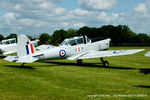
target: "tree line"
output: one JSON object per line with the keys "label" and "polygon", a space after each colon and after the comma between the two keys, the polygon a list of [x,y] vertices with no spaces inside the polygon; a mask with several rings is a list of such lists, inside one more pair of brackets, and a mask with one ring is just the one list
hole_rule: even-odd
{"label": "tree line", "polygon": [[[106,37],[111,38],[111,45],[139,45],[150,46],[150,36],[144,33],[138,33],[138,34],[134,32],[126,25],[120,25],[116,26],[110,25],[105,25],[99,28],[93,27],[92,28],[87,26],[81,27],[81,28],[77,30],[73,29],[64,30],[64,29],[57,30],[51,35],[47,33],[43,33],[39,35],[40,44],[50,44],[57,45],[59,44],[66,38],[77,36],[84,35],[88,36],[90,38],[97,38]],[[15,38],[18,36],[15,34],[10,34],[9,36],[5,37],[1,34],[0,35],[0,40],[5,39],[11,38]],[[29,36],[27,36],[31,39],[33,39],[33,37]]]}

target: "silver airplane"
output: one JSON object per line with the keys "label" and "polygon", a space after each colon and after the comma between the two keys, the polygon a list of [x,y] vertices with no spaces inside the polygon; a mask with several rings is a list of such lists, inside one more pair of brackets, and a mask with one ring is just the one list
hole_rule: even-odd
{"label": "silver airplane", "polygon": [[50,59],[64,59],[73,60],[77,60],[77,64],[82,64],[82,59],[95,58],[100,58],[102,62],[105,67],[109,66],[109,65],[108,61],[104,61],[103,57],[116,56],[132,54],[139,52],[144,51],[144,49],[124,50],[117,50],[105,51],[109,48],[110,40],[109,38],[97,39],[99,38],[91,39],[90,39],[86,36],[81,36],[69,38],[65,39],[59,46],[45,46],[44,49],[40,50],[37,51],[34,47],[34,46],[31,42],[26,35],[20,34],[22,35],[18,35],[17,55],[18,56],[9,56],[4,59],[11,62],[24,63],[31,63],[39,60]]}

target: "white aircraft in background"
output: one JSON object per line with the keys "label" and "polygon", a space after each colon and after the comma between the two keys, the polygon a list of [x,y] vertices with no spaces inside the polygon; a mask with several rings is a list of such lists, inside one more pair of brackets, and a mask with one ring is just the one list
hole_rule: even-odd
{"label": "white aircraft in background", "polygon": [[[0,54],[5,55],[12,54],[17,52],[17,47],[16,38],[13,38],[9,39],[0,41]],[[39,40],[33,40],[35,41],[30,41],[35,45],[37,45]]]}
{"label": "white aircraft in background", "polygon": [[142,51],[144,51],[144,49],[126,50],[118,50],[104,51],[107,50],[109,47],[110,40],[109,38],[97,39],[98,38],[90,40],[87,36],[81,36],[70,38],[65,39],[59,46],[55,47],[51,46],[47,48],[37,51],[35,50],[34,46],[28,38],[28,37],[22,34],[20,35],[18,35],[17,56],[9,56],[5,58],[5,60],[13,62],[22,63],[30,63],[34,62],[38,60],[49,59],[60,59],[77,60],[78,65],[79,64],[82,64],[82,59],[93,58],[101,58],[101,60],[103,64],[103,66],[109,66],[109,65],[108,61],[104,61],[103,57],[116,56],[132,54]]}
{"label": "white aircraft in background", "polygon": [[150,51],[146,53],[145,56],[150,57]]}
{"label": "white aircraft in background", "polygon": [[0,53],[4,55],[15,53],[17,52],[16,44],[17,46],[16,39],[14,38],[11,39],[3,40],[0,42]]}

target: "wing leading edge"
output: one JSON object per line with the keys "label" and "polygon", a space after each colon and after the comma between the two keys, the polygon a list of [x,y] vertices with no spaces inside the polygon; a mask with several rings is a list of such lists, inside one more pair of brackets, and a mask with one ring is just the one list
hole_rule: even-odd
{"label": "wing leading edge", "polygon": [[105,51],[93,51],[77,56],[72,58],[74,58],[75,59],[70,59],[68,60],[81,59],[95,58],[104,57],[117,56],[123,55],[127,55],[136,53],[146,50],[144,49],[135,49],[133,50],[119,50]]}

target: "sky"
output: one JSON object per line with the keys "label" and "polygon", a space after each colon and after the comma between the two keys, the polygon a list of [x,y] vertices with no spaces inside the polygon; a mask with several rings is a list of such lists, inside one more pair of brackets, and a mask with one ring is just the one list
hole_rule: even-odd
{"label": "sky", "polygon": [[104,25],[115,25],[113,26],[122,25],[127,25],[133,32],[150,34],[150,0],[0,0],[0,34],[2,34],[5,36],[9,35],[10,33],[25,34],[31,35],[31,36],[36,34],[45,33],[45,32],[51,34],[56,30],[62,29],[66,30],[70,28],[74,29],[78,29],[84,26],[93,27],[100,27]]}

